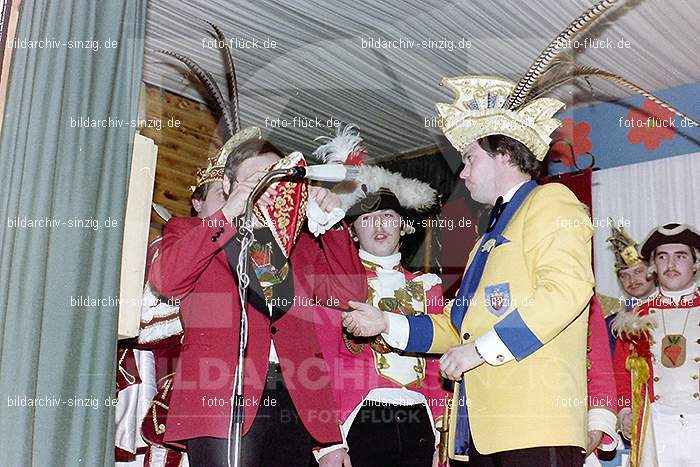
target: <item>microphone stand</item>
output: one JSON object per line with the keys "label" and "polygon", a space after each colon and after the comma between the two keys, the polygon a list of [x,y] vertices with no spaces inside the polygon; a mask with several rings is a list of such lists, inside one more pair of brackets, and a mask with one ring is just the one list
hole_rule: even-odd
{"label": "microphone stand", "polygon": [[[241,467],[241,450],[244,413],[244,402],[243,398],[245,354],[248,334],[247,305],[247,293],[250,280],[248,275],[249,249],[254,240],[254,235],[252,221],[254,201],[270,183],[278,179],[289,177],[303,177],[306,172],[305,167],[292,167],[292,168],[273,170],[264,175],[250,193],[247,199],[243,224],[239,229],[243,234],[241,240],[241,249],[238,260],[237,268],[238,288],[241,311],[240,320],[238,356],[234,382],[234,393],[232,397],[232,430],[229,426],[228,453],[229,467]],[[233,451],[233,464],[231,464],[231,451]]]}

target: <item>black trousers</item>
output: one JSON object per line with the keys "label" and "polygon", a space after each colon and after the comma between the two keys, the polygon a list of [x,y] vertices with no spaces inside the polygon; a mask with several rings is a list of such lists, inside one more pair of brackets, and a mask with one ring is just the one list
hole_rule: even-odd
{"label": "black trousers", "polygon": [[354,420],[347,437],[350,459],[354,467],[431,467],[435,446],[435,437],[430,420],[428,409],[424,404],[406,406],[396,405],[379,405],[366,401]]}
{"label": "black trousers", "polygon": [[537,447],[506,451],[485,455],[477,452],[474,445],[473,439],[470,438],[469,463],[451,463],[451,465],[459,466],[463,465],[469,467],[580,467],[584,464],[585,456],[583,449],[575,446]]}
{"label": "black trousers", "polygon": [[[313,459],[312,449],[315,443],[308,433],[296,411],[283,380],[279,365],[271,364],[268,371],[266,386],[262,396],[255,421],[242,440],[241,465],[245,467],[309,467]],[[227,439],[215,438],[197,438],[185,441],[191,467],[227,467]]]}

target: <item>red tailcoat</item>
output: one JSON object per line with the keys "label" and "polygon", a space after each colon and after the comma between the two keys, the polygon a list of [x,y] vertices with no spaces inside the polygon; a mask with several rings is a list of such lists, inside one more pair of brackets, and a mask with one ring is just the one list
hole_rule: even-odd
{"label": "red tailcoat", "polygon": [[[228,438],[232,395],[238,345],[240,310],[237,285],[222,248],[230,241],[234,241],[235,227],[227,222],[220,210],[208,218],[173,218],[165,225],[160,254],[151,266],[149,280],[154,289],[165,297],[181,299],[180,310],[185,333],[173,387],[165,440],[174,441],[202,437]],[[366,301],[367,287],[365,272],[345,227],[325,234],[320,241],[302,232],[289,258],[294,284],[295,302],[283,316],[273,321],[266,315],[249,305],[247,312],[249,326],[244,383],[245,412],[244,434],[248,431],[256,415],[265,384],[271,339],[275,345],[286,385],[299,416],[311,436],[319,443],[333,443],[342,440],[335,418],[323,416],[337,410],[332,391],[328,385],[329,371],[314,331],[314,298],[339,308],[346,308],[349,300]]]}

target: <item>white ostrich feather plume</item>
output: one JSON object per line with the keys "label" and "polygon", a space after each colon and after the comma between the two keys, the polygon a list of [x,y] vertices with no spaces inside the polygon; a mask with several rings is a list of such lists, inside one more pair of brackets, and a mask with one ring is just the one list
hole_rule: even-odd
{"label": "white ostrich feather plume", "polygon": [[[381,188],[389,189],[397,198],[403,208],[418,211],[424,211],[436,203],[437,192],[428,184],[415,179],[407,179],[398,174],[377,166],[361,165],[359,169],[358,177],[355,181],[342,183],[335,186],[333,191],[340,197],[343,209],[347,211],[369,193],[377,192]],[[364,184],[366,192],[362,189]]]}
{"label": "white ostrich feather plume", "polygon": [[619,338],[631,338],[638,337],[649,334],[652,330],[658,326],[657,322],[652,315],[640,316],[638,310],[635,309],[630,311],[624,311],[618,312],[612,323],[612,332]]}
{"label": "white ostrich feather plume", "polygon": [[363,140],[359,133],[359,129],[353,124],[346,125],[342,124],[336,128],[336,136],[332,138],[325,136],[316,137],[314,141],[321,141],[326,143],[317,148],[312,154],[325,164],[336,162],[342,163],[346,162],[347,157],[353,152],[360,149],[363,144]]}

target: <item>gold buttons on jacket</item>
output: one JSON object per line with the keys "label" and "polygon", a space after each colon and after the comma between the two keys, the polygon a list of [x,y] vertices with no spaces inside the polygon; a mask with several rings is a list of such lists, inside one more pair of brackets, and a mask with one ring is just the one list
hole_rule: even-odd
{"label": "gold buttons on jacket", "polygon": [[661,379],[657,376],[653,378],[654,382],[659,382],[660,380]]}
{"label": "gold buttons on jacket", "polygon": [[504,357],[504,356],[500,354],[496,356],[497,361],[502,362],[503,362],[505,358]]}
{"label": "gold buttons on jacket", "polygon": [[696,392],[696,393],[693,394],[693,398],[698,399],[700,399],[700,394]]}
{"label": "gold buttons on jacket", "polygon": [[695,374],[690,377],[694,380],[698,380],[699,378],[698,374]]}
{"label": "gold buttons on jacket", "polygon": [[660,395],[655,395],[654,398],[654,400],[658,401],[660,399]]}

